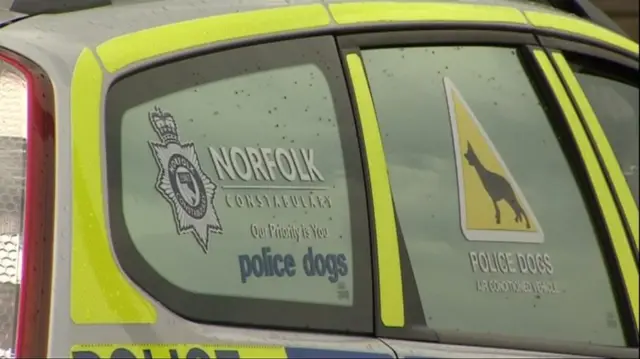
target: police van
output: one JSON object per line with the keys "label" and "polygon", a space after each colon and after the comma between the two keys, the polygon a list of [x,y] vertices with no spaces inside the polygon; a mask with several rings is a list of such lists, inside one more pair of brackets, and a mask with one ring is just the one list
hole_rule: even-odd
{"label": "police van", "polygon": [[0,0],[0,357],[143,358],[553,358],[580,357],[636,358],[638,354],[638,95],[638,45],[587,0],[459,0],[377,1],[317,0]]}

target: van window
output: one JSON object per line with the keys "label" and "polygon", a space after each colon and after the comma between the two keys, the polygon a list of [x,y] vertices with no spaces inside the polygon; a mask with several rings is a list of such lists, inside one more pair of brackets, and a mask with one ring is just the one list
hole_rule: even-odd
{"label": "van window", "polygon": [[609,276],[589,211],[563,148],[567,146],[551,125],[549,118],[526,73],[516,50],[499,47],[464,46],[460,47],[424,47],[373,49],[362,52],[380,126],[400,232],[417,285],[423,312],[412,315],[425,317],[427,327],[440,331],[491,334],[531,339],[556,340],[624,346],[624,338]]}
{"label": "van window", "polygon": [[[369,236],[361,166],[354,123],[335,43],[329,38],[316,38],[255,46],[195,57],[146,70],[118,81],[109,91],[107,105],[107,144],[112,237],[117,256],[127,274],[156,299],[175,312],[197,321],[223,321],[257,324],[360,330],[370,327],[370,293]],[[363,314],[357,319],[346,323],[343,318]]]}
{"label": "van window", "polygon": [[594,69],[581,63],[572,64],[575,74],[585,93],[609,140],[622,169],[635,200],[638,205],[639,193],[639,139],[640,135],[638,119],[640,115],[639,104],[639,92],[637,84],[638,78],[637,70],[633,71],[633,75],[625,80],[606,75],[606,69],[612,66],[600,66]]}

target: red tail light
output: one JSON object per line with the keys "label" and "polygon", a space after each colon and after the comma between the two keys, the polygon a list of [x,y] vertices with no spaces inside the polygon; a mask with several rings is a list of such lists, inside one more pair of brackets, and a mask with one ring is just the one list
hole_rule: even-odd
{"label": "red tail light", "polygon": [[45,357],[47,353],[50,301],[53,240],[53,220],[55,159],[53,111],[53,90],[47,76],[38,66],[20,56],[0,48],[0,357]]}

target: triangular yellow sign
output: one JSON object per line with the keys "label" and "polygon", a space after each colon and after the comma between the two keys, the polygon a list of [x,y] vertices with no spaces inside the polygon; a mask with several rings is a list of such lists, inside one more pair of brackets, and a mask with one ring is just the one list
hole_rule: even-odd
{"label": "triangular yellow sign", "polygon": [[473,241],[540,243],[544,241],[544,235],[534,214],[525,197],[484,129],[458,90],[450,79],[444,77],[444,81],[455,148],[459,195],[461,227],[466,239]]}

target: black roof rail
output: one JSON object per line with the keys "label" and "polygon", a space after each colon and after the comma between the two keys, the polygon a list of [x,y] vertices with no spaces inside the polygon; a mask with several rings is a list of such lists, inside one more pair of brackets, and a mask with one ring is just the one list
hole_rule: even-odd
{"label": "black roof rail", "polygon": [[551,6],[558,9],[575,15],[588,20],[612,31],[629,38],[629,36],[620,26],[603,11],[592,3],[590,0],[546,0]]}
{"label": "black roof rail", "polygon": [[19,13],[30,15],[41,14],[60,13],[87,9],[110,5],[112,4],[111,0],[13,0],[13,2],[9,8],[9,10]]}

